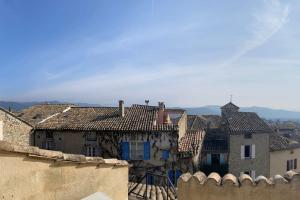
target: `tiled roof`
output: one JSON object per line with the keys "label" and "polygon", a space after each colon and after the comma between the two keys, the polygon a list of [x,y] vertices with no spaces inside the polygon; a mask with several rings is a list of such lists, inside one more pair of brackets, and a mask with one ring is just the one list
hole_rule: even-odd
{"label": "tiled roof", "polygon": [[257,133],[268,133],[272,132],[271,128],[264,121],[264,120],[259,117],[256,113],[250,112],[236,112],[225,118],[227,122],[228,127],[231,134],[242,134],[246,132]]}
{"label": "tiled roof", "polygon": [[238,109],[240,108],[231,102],[230,102],[225,105],[220,108],[222,109]]}
{"label": "tiled roof", "polygon": [[69,107],[73,105],[67,104],[41,104],[39,105],[35,105],[23,110],[20,112],[19,112],[17,116],[32,125],[35,125],[45,119],[57,113],[61,113],[62,112]]}
{"label": "tiled roof", "polygon": [[289,140],[288,138],[281,136],[276,133],[272,133],[271,135],[270,133],[270,150],[273,151],[289,150],[290,149],[300,148],[300,143],[296,141]]}
{"label": "tiled roof", "polygon": [[202,143],[204,135],[204,131],[187,131],[187,132],[184,137],[181,138],[179,142],[178,152],[192,152],[196,149],[195,148],[199,147]]}
{"label": "tiled roof", "polygon": [[[148,185],[148,187],[146,187],[146,184],[144,184],[140,183],[140,184],[132,182],[129,182],[128,185],[128,191],[132,191],[130,190],[134,189],[133,191],[128,198],[130,199],[128,200],[138,199],[142,199],[141,196],[145,196],[147,199],[156,200],[174,200],[176,199],[174,194],[175,193],[170,190],[172,189],[167,189],[167,187],[158,186],[154,185]],[[138,196],[136,195],[137,193],[138,195]]]}
{"label": "tiled roof", "polygon": [[150,106],[138,105],[134,105],[131,107],[125,107],[125,116],[123,117],[119,116],[119,107],[73,107],[66,112],[57,115],[43,122],[36,125],[36,129],[64,130],[78,130],[121,131],[173,131],[178,130],[177,124],[157,124],[158,107]]}
{"label": "tiled roof", "polygon": [[213,129],[220,128],[221,123],[222,119],[219,115],[202,115],[202,116],[206,121],[206,122],[209,126],[209,127]]}
{"label": "tiled roof", "polygon": [[187,129],[190,130],[204,130],[206,127],[206,119],[201,116],[193,115],[188,115],[187,118]]}

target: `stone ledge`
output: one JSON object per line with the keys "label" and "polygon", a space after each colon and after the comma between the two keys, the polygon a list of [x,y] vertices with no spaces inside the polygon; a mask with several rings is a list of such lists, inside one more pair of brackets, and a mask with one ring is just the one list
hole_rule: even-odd
{"label": "stone ledge", "polygon": [[260,186],[268,186],[284,184],[291,184],[295,182],[300,182],[300,174],[293,171],[288,171],[284,176],[278,175],[273,176],[269,178],[263,177],[265,176],[259,176],[255,178],[257,179],[252,179],[249,175],[245,174],[243,174],[239,177],[235,177],[235,176],[231,174],[227,174],[223,177],[219,177],[221,176],[219,174],[214,172],[210,174],[206,177],[205,173],[199,172],[198,172],[193,175],[189,173],[188,173],[181,175],[178,181],[178,184],[183,184],[184,185],[188,183],[193,182],[195,183],[195,179],[197,180],[196,183],[199,186],[205,187],[206,184],[214,185],[218,187],[229,186],[236,187],[249,186],[253,187]]}
{"label": "stone ledge", "polygon": [[60,162],[72,162],[76,163],[97,164],[103,164],[121,166],[128,166],[128,165],[127,161],[115,159],[104,159],[101,157],[87,157],[83,155],[75,154],[66,154],[59,151],[56,151],[40,149],[37,147],[29,146],[25,146],[8,142],[4,141],[0,141],[0,151],[12,152],[15,153],[26,154],[27,156],[40,158],[54,160]]}

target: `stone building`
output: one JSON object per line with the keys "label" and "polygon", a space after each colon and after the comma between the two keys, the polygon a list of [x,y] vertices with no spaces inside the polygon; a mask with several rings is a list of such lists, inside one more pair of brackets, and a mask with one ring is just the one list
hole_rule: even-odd
{"label": "stone building", "polygon": [[[36,123],[34,134],[34,145],[44,149],[58,150],[66,153],[81,154],[89,156],[100,156],[106,158],[115,158],[128,160],[132,167],[130,169],[131,174],[142,175],[147,171],[151,171],[168,174],[173,183],[180,176],[181,170],[177,163],[178,141],[185,135],[187,127],[187,116],[185,110],[177,109],[167,109],[162,101],[158,106],[138,105],[133,105],[130,107],[124,107],[124,102],[120,101],[118,107],[83,107],[71,106],[62,111],[60,110],[51,113],[51,115]],[[31,117],[35,114],[27,114],[25,109],[22,115]],[[30,112],[38,115],[34,108],[29,108]],[[150,178],[150,182],[154,181]]]}
{"label": "stone building", "polygon": [[12,113],[2,108],[0,108],[0,141],[4,141],[21,144],[29,146],[31,143],[31,139],[30,135],[33,128],[33,126],[27,122],[18,117]]}
{"label": "stone building", "polygon": [[251,177],[255,177],[259,175],[269,176],[270,163],[269,156],[269,136],[272,131],[270,127],[255,113],[249,112],[239,112],[239,108],[230,102],[221,108],[222,110],[222,117],[224,125],[225,130],[228,135],[229,147],[229,156],[228,160],[229,172],[237,176],[241,173],[249,174]]}
{"label": "stone building", "polygon": [[290,170],[298,171],[298,161],[300,158],[300,146],[299,142],[282,136],[272,130],[268,124],[255,113],[249,112],[240,112],[238,107],[231,102],[221,108],[221,116],[202,116],[206,121],[207,127],[201,151],[201,159],[200,170],[208,174],[212,172],[217,172],[223,176],[228,173],[238,176],[241,174],[247,174],[254,178],[260,175],[268,176],[276,174],[283,174]]}
{"label": "stone building", "polygon": [[288,171],[292,170],[298,172],[300,172],[299,164],[298,162],[300,159],[300,143],[298,142],[274,133],[270,135],[270,176],[272,176],[276,174],[284,174]]}
{"label": "stone building", "polygon": [[269,176],[270,162],[269,157],[269,134],[273,132],[270,127],[255,113],[247,112],[240,112],[238,107],[231,102],[221,107],[221,116],[213,115],[207,116],[203,116],[206,120],[207,125],[205,138],[203,143],[201,164],[200,169],[206,173],[217,172],[224,176],[228,172],[238,176],[244,173],[248,174],[253,177],[260,175]]}

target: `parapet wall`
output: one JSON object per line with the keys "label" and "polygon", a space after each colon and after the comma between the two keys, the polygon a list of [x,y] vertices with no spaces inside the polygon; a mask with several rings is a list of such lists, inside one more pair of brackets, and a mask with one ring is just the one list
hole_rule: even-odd
{"label": "parapet wall", "polygon": [[188,173],[181,176],[178,181],[178,200],[288,200],[300,200],[300,174],[289,170],[283,177],[280,175],[276,175],[268,179],[261,175],[254,180],[248,175],[244,174],[237,178],[231,174],[227,174],[222,178],[216,173],[212,173],[207,177],[203,172],[198,172],[193,175]]}
{"label": "parapet wall", "polygon": [[81,199],[97,192],[104,198],[115,200],[123,200],[128,199],[128,166],[127,162],[114,159],[105,159],[98,157],[86,157],[82,155],[65,154],[61,152],[44,150],[34,147],[17,145],[6,142],[0,141],[0,199],[5,199],[55,200],[74,200]]}

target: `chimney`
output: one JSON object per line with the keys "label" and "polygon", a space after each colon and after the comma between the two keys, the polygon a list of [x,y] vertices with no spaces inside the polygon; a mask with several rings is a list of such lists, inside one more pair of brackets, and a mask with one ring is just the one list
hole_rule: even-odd
{"label": "chimney", "polygon": [[145,100],[145,103],[148,107],[149,103],[149,100]]}
{"label": "chimney", "polygon": [[158,124],[163,124],[164,122],[164,116],[165,106],[164,102],[159,102],[158,105],[159,109],[158,114]]}
{"label": "chimney", "polygon": [[124,101],[123,100],[119,100],[119,115],[120,117],[124,117],[125,115]]}

